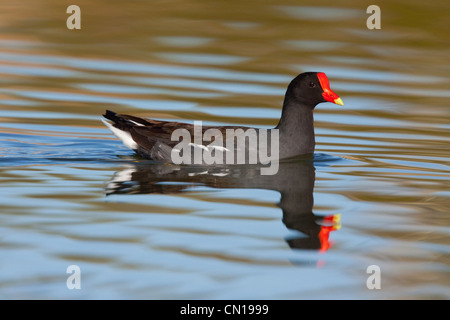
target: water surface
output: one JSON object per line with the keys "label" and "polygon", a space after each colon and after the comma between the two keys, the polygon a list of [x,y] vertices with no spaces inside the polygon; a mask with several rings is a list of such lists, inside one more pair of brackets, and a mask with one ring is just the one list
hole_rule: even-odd
{"label": "water surface", "polygon": [[[76,1],[82,11],[82,30],[66,29],[66,4],[56,0],[35,1],[2,1],[0,9],[0,298],[9,299],[337,299],[449,299],[449,132],[449,50],[447,2],[396,1],[381,5],[382,30],[366,29],[366,9],[371,2],[351,1],[341,6],[334,2],[260,1],[199,1],[143,2]],[[343,98],[345,107],[320,103],[315,112],[317,149],[314,157],[301,157],[282,164],[276,177],[261,176],[256,167],[216,168],[191,168],[163,165],[137,158],[102,125],[100,118],[105,109],[160,119],[186,121],[203,120],[205,124],[241,124],[267,128],[277,125],[286,86],[293,77],[304,71],[323,71],[329,76],[331,88]],[[66,268],[76,264],[81,270],[81,290],[68,290]],[[367,267],[377,264],[381,271],[381,290],[367,289]]]}

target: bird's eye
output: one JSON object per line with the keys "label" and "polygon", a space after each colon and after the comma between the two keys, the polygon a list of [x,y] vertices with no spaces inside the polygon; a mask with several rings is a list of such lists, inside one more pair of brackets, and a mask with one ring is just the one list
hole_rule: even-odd
{"label": "bird's eye", "polygon": [[314,82],[310,82],[309,85],[310,88],[312,88],[316,87],[316,84]]}

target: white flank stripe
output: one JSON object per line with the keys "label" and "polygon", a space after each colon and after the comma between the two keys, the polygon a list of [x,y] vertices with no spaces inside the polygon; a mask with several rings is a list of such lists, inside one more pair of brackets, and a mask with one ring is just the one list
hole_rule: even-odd
{"label": "white flank stripe", "polygon": [[208,148],[206,146],[193,143],[189,143],[188,146],[191,146],[195,148],[200,148],[205,150],[208,151]]}
{"label": "white flank stripe", "polygon": [[214,146],[208,145],[208,149],[211,148],[215,149],[219,151],[224,151],[229,152],[230,150],[222,146]]}
{"label": "white flank stripe", "polygon": [[131,120],[128,119],[128,121],[138,126],[144,126],[144,124],[139,123],[135,121]]}
{"label": "white flank stripe", "polygon": [[191,146],[195,148],[200,148],[206,151],[209,151],[215,149],[219,151],[226,151],[226,152],[230,151],[230,150],[222,146],[210,145],[206,146],[193,143],[189,143],[188,146]]}

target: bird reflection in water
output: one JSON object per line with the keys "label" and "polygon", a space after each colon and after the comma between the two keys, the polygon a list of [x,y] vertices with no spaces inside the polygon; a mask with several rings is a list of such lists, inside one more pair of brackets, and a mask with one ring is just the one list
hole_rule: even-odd
{"label": "bird reflection in water", "polygon": [[122,170],[115,173],[114,178],[107,184],[106,191],[107,195],[114,194],[174,194],[186,191],[190,188],[201,185],[209,187],[222,189],[231,188],[244,188],[274,190],[280,193],[281,199],[278,205],[282,210],[283,214],[282,220],[287,228],[299,231],[301,235],[285,240],[291,248],[316,250],[324,252],[330,248],[329,236],[331,232],[340,229],[340,215],[319,216],[312,213],[314,201],[313,194],[315,179],[315,169],[312,157],[307,158],[303,157],[280,162],[278,173],[274,175],[260,175],[260,165],[204,166],[181,166],[170,164],[161,164],[145,161],[134,162]]}

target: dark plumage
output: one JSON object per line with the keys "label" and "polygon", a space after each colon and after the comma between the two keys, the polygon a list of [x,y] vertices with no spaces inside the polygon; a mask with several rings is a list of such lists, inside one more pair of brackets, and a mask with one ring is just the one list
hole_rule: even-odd
{"label": "dark plumage", "polygon": [[[324,73],[308,72],[299,75],[291,81],[286,92],[281,117],[278,124],[274,129],[279,129],[279,159],[287,158],[302,154],[314,153],[315,145],[314,123],[313,112],[316,105],[322,102],[330,102],[343,105],[342,100],[330,89],[327,77]],[[124,144],[142,156],[149,159],[167,162],[171,162],[171,151],[180,142],[171,140],[172,132],[176,129],[184,128],[194,137],[194,125],[185,123],[145,119],[133,116],[120,114],[107,110],[103,116],[112,122],[103,121]],[[202,133],[209,129],[218,129],[225,139],[227,129],[241,129],[245,131],[250,127],[228,126],[202,126]],[[206,149],[210,141],[203,141],[202,146],[195,144],[193,139],[192,147]],[[254,128],[259,141],[261,129]],[[252,148],[251,144],[247,142],[245,148]]]}

